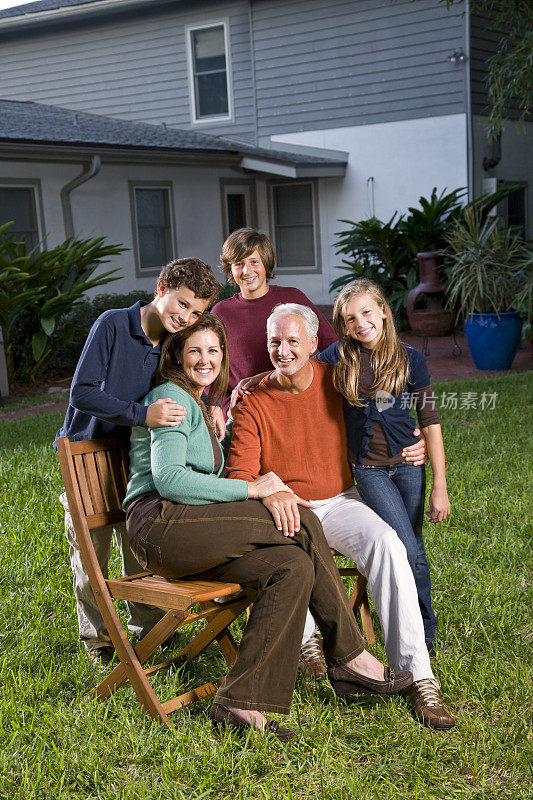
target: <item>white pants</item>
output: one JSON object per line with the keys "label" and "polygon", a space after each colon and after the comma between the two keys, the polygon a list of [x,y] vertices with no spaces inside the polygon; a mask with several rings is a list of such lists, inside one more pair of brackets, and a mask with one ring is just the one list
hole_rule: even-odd
{"label": "white pants", "polygon": [[358,569],[367,579],[369,592],[379,616],[389,665],[396,669],[411,670],[414,681],[433,677],[427,648],[425,643],[424,630],[413,573],[408,562],[405,548],[393,529],[360,500],[355,486],[335,497],[313,503],[313,510],[322,523],[327,542],[333,548],[354,561]]}
{"label": "white pants", "polygon": [[[90,650],[112,644],[95,599],[88,576],[83,565],[65,492],[59,498],[65,512],[65,523],[64,532],[69,545],[69,556],[73,578],[73,587],[76,600],[80,643]],[[123,575],[131,575],[144,572],[136,560],[129,546],[129,538],[126,532],[125,522],[99,530],[98,535],[92,537],[98,561],[106,578],[112,540],[114,534],[122,556]],[[127,602],[129,614],[128,627],[132,634],[142,637],[159,621],[165,612],[160,609],[142,604]]]}

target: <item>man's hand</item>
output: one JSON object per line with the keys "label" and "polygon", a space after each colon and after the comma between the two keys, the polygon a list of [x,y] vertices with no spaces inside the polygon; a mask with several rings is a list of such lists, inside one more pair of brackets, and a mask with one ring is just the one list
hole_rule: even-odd
{"label": "man's hand", "polygon": [[224,413],[221,407],[216,405],[210,407],[211,418],[213,422],[215,430],[216,435],[220,442],[224,440],[225,434],[226,423],[225,422]]}
{"label": "man's hand", "polygon": [[246,378],[241,379],[232,391],[230,403],[230,410],[241,400],[244,395],[252,393],[259,384],[263,377],[269,374],[269,372],[265,372]]}
{"label": "man's hand", "polygon": [[298,508],[298,504],[312,508],[312,503],[302,499],[293,493],[285,492],[278,492],[262,499],[262,502],[271,514],[277,529],[282,532],[284,536],[293,537],[300,529],[300,517]]}
{"label": "man's hand", "polygon": [[418,427],[413,432],[413,436],[420,437],[420,440],[402,450],[402,456],[406,461],[411,462],[416,466],[425,464],[427,457],[427,447],[424,435]]}
{"label": "man's hand", "polygon": [[171,427],[179,425],[186,415],[186,409],[178,404],[173,400],[169,398],[164,398],[156,401],[149,405],[147,409],[146,422],[146,427]]}
{"label": "man's hand", "polygon": [[274,494],[281,492],[287,492],[293,494],[292,490],[272,471],[260,476],[253,481],[248,482],[248,499],[262,499]]}
{"label": "man's hand", "polygon": [[430,510],[425,512],[430,521],[434,523],[442,521],[448,517],[450,513],[450,504],[446,488],[440,489],[434,487],[430,494],[429,502]]}

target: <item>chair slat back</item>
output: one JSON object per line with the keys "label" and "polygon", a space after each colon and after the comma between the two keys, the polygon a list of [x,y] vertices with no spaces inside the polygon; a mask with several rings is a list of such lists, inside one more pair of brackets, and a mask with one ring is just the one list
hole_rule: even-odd
{"label": "chair slat back", "polygon": [[69,461],[71,478],[78,491],[81,502],[81,511],[90,530],[116,523],[123,520],[125,516],[121,506],[126,491],[128,468],[128,444],[119,440],[104,439],[98,440],[57,444],[60,458],[63,452]]}

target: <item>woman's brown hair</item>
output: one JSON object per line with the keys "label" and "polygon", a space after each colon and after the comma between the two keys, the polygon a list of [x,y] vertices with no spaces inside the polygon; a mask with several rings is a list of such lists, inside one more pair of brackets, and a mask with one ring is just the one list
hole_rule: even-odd
{"label": "woman's brown hair", "polygon": [[333,379],[335,387],[348,401],[352,405],[360,407],[367,404],[358,397],[360,358],[360,344],[348,334],[344,320],[345,309],[348,302],[353,298],[361,294],[367,294],[375,301],[386,316],[383,321],[383,332],[371,356],[371,364],[375,378],[371,390],[373,398],[378,391],[384,391],[396,396],[402,392],[408,380],[408,369],[409,365],[407,353],[397,334],[392,311],[380,287],[365,277],[354,281],[344,287],[336,298],[333,314],[333,324],[339,340],[339,353],[340,357],[333,370]]}
{"label": "woman's brown hair", "polygon": [[220,268],[225,274],[229,282],[235,284],[231,269],[232,264],[236,264],[249,257],[256,249],[265,268],[267,281],[274,277],[275,253],[272,243],[269,237],[252,228],[241,228],[234,231],[224,242],[220,259]]}
{"label": "woman's brown hair", "polygon": [[174,334],[167,336],[161,345],[161,354],[158,368],[155,374],[154,385],[159,385],[168,381],[176,384],[190,395],[199,405],[207,425],[212,428],[213,426],[210,416],[203,401],[198,401],[194,385],[183,369],[182,362],[182,353],[188,339],[197,331],[210,330],[216,334],[222,351],[222,360],[219,374],[209,388],[207,392],[207,397],[210,405],[216,404],[226,393],[228,383],[229,367],[228,350],[226,332],[224,325],[219,318],[209,313],[204,313],[194,324]]}

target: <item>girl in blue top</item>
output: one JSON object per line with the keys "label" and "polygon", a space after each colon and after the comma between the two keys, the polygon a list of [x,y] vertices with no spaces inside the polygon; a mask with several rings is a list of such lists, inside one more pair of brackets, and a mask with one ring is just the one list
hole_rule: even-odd
{"label": "girl in blue top", "polygon": [[392,312],[380,288],[367,279],[357,279],[340,292],[335,302],[333,323],[339,340],[320,354],[319,359],[334,365],[334,384],[344,399],[344,411],[350,462],[361,498],[394,529],[406,547],[408,559],[415,578],[428,648],[434,653],[436,618],[431,605],[431,587],[429,570],[422,533],[425,492],[425,468],[403,460],[401,454],[403,448],[412,443],[416,422],[410,415],[411,404],[416,407],[419,425],[426,439],[429,458],[433,473],[433,483],[427,515],[432,522],[444,520],[451,511],[446,486],[444,449],[439,416],[434,407],[429,373],[424,356],[418,351],[400,342],[396,332]]}

